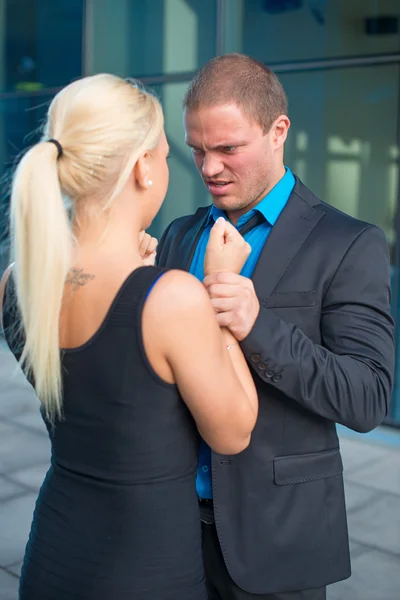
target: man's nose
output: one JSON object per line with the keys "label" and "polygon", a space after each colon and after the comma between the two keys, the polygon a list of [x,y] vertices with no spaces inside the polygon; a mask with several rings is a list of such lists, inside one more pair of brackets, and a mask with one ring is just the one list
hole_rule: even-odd
{"label": "man's nose", "polygon": [[202,173],[205,178],[210,179],[220,174],[224,170],[224,166],[221,160],[211,154],[205,154],[203,159],[202,168]]}

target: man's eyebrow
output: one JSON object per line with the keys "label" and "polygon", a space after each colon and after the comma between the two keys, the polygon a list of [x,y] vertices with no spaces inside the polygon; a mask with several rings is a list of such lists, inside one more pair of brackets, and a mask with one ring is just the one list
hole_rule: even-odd
{"label": "man's eyebrow", "polygon": [[236,147],[245,145],[245,142],[243,141],[230,141],[232,142],[227,142],[218,144],[214,149],[227,148],[232,147]]}
{"label": "man's eyebrow", "polygon": [[[212,148],[210,149],[213,150],[217,150],[232,147],[237,147],[246,145],[246,141],[230,141],[232,142],[228,142],[220,143]],[[199,147],[190,140],[185,140],[186,145],[190,147],[198,148]]]}

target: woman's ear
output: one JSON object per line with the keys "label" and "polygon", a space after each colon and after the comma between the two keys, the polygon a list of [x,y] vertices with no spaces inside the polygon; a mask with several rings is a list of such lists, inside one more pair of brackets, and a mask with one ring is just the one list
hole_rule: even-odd
{"label": "woman's ear", "polygon": [[146,152],[140,156],[136,163],[133,171],[135,180],[140,188],[144,190],[148,189],[152,185],[152,181],[150,178],[149,152]]}

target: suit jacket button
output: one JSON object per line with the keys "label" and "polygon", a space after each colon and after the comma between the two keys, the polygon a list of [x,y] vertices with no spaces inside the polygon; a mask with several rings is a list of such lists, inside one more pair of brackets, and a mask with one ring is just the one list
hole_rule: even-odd
{"label": "suit jacket button", "polygon": [[272,369],[268,369],[265,374],[267,378],[272,378],[275,374],[275,373]]}
{"label": "suit jacket button", "polygon": [[282,375],[279,373],[275,374],[272,378],[272,381],[277,382],[281,380],[282,379]]}
{"label": "suit jacket button", "polygon": [[261,362],[258,364],[258,368],[262,371],[266,370],[267,366],[267,364],[263,362]]}
{"label": "suit jacket button", "polygon": [[260,361],[260,355],[258,354],[252,354],[251,357],[251,361],[255,363],[259,363]]}

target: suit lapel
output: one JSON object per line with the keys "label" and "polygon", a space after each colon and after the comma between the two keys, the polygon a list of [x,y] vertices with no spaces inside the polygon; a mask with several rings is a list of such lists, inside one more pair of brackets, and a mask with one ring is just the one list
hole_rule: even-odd
{"label": "suit lapel", "polygon": [[182,270],[189,271],[192,260],[203,229],[206,224],[211,206],[209,207],[203,207],[197,211],[191,220],[178,243],[172,258],[174,267]]}
{"label": "suit lapel", "polygon": [[324,214],[323,207],[317,198],[296,178],[296,185],[286,205],[271,231],[268,237],[254,271],[252,278],[258,298],[266,298],[273,292],[285,272],[305,241]]}

